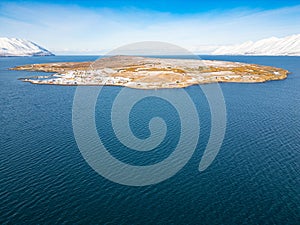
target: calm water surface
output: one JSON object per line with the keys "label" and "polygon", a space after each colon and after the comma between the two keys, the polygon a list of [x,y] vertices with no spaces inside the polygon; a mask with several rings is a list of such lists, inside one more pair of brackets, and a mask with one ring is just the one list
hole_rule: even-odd
{"label": "calm water surface", "polygon": [[[245,57],[223,56],[203,56],[204,59],[214,59],[262,64],[285,68],[292,72],[286,80],[269,82],[260,84],[221,84],[227,108],[227,127],[225,139],[217,157],[211,166],[200,174],[198,170],[198,165],[208,140],[210,127],[210,114],[208,104],[205,97],[197,85],[184,89],[190,94],[198,110],[201,126],[199,143],[192,158],[185,167],[174,176],[159,184],[143,187],[130,187],[114,183],[100,176],[90,168],[81,155],[74,137],[72,127],[72,104],[76,87],[37,85],[21,82],[16,78],[38,74],[33,72],[6,70],[10,67],[30,63],[96,60],[94,56],[57,56],[55,57],[42,57],[0,58],[0,224],[299,224],[300,216],[300,57]],[[96,108],[97,116],[96,120],[99,135],[114,156],[125,162],[138,165],[154,164],[167,157],[177,144],[179,136],[178,116],[172,106],[156,99],[140,103],[132,113],[132,129],[139,138],[147,137],[149,130],[141,128],[153,116],[161,116],[169,125],[171,137],[162,143],[161,151],[152,151],[144,157],[131,152],[124,151],[114,136],[109,118],[113,101],[121,87],[105,87]]]}

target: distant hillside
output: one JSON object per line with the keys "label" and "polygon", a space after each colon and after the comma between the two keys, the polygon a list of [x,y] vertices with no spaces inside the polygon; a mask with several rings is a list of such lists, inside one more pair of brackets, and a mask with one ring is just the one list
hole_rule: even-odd
{"label": "distant hillside", "polygon": [[281,38],[272,37],[267,39],[260,40],[255,42],[249,41],[239,45],[225,46],[221,46],[211,53],[217,55],[281,55],[300,56],[300,34],[297,35],[294,35]]}
{"label": "distant hillside", "polygon": [[48,56],[55,55],[51,53],[51,52],[32,42],[27,40],[14,38],[7,38],[3,37],[1,38],[0,39],[0,57],[3,56]]}

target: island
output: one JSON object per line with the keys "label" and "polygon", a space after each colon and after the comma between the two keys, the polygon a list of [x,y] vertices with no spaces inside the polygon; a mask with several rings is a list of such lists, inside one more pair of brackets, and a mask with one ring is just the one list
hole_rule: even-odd
{"label": "island", "polygon": [[205,84],[219,82],[232,82],[251,83],[264,82],[274,80],[282,80],[286,78],[289,72],[284,69],[267,66],[234,62],[210,60],[186,59],[154,58],[134,56],[120,56],[104,57],[93,62],[68,62],[22,65],[10,69],[14,70],[20,70],[50,72],[55,74],[44,76],[38,76],[22,78],[22,81],[34,84],[65,85],[106,85],[123,86],[132,88],[147,89],[170,88],[180,88],[198,84]]}

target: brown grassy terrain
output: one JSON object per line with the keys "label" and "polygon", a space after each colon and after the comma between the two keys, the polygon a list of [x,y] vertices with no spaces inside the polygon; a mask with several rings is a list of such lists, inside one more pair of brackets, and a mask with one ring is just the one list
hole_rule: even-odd
{"label": "brown grassy terrain", "polygon": [[[273,80],[281,80],[287,77],[288,71],[280,68],[251,64],[228,62],[203,60],[181,60],[146,58],[142,57],[124,56],[115,56],[98,60],[94,62],[65,62],[57,63],[35,64],[19,66],[11,69],[16,70],[23,70],[34,71],[53,72],[63,74],[72,71],[82,78],[82,74],[89,71],[105,71],[106,76],[117,78],[117,77],[130,78],[131,82],[138,83],[144,87],[148,85],[152,87],[154,86],[158,88],[168,85],[167,87],[182,87],[191,85],[218,82],[249,82],[247,83],[263,82]],[[119,83],[115,85],[123,85]],[[90,84],[87,81],[86,85]]]}
{"label": "brown grassy terrain", "polygon": [[34,71],[49,72],[62,73],[67,71],[78,70],[85,70],[89,69],[92,62],[65,62],[61,63],[55,63],[35,64],[31,64],[19,66],[10,69],[15,70],[21,70]]}

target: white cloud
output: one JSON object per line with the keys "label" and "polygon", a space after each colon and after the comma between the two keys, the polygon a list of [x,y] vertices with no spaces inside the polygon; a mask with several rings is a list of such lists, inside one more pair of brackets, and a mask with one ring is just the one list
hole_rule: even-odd
{"label": "white cloud", "polygon": [[104,9],[90,9],[77,6],[63,6],[47,4],[27,4],[1,3],[0,8],[0,36],[25,38],[33,41],[55,52],[66,53],[103,53],[116,47],[138,41],[163,41],[173,43],[194,51],[204,53],[212,50],[219,45],[239,43],[249,40],[256,40],[267,37],[274,36],[280,37],[300,32],[300,24],[295,21],[300,21],[300,6],[264,11],[244,9],[236,9],[222,12],[214,11],[200,14],[184,15],[176,15],[151,11],[142,11],[135,9],[120,10]]}

